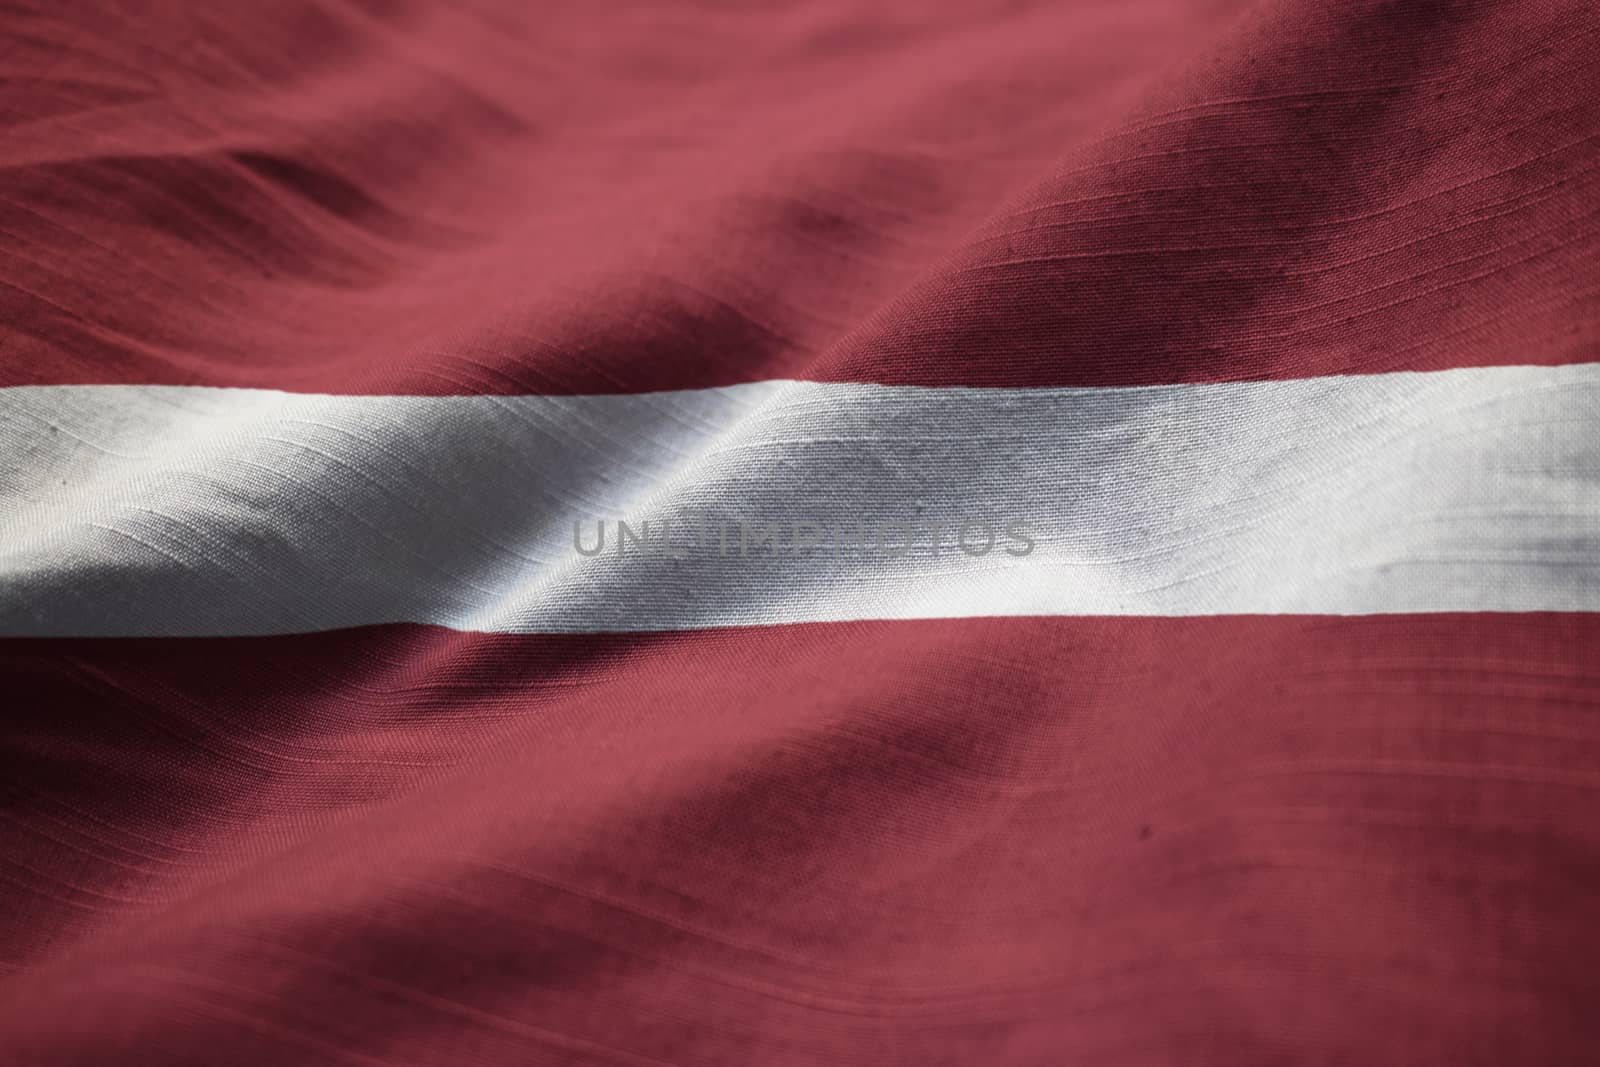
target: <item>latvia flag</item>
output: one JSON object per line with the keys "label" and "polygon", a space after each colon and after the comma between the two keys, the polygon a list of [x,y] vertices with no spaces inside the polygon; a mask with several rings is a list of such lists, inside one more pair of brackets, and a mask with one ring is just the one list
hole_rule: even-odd
{"label": "latvia flag", "polygon": [[1600,9],[1577,0],[11,0],[0,7],[0,1055],[4,1067],[536,1067],[1487,1067],[1600,1064]]}

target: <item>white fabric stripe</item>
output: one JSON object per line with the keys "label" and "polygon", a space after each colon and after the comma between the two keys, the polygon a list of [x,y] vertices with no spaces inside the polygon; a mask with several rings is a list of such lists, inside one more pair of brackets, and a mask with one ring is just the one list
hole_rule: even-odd
{"label": "white fabric stripe", "polygon": [[[1600,365],[1494,368],[1237,384],[1110,389],[938,389],[784,382],[624,397],[358,397],[179,387],[23,387],[0,390],[0,635],[236,635],[293,632],[402,621],[509,632],[667,629],[785,622],[994,615],[1151,615],[1600,610]],[[761,521],[1019,520],[1038,546],[1024,558],[917,546],[907,555],[822,547],[805,557],[738,556],[736,530],[728,557],[709,547],[677,560],[637,550],[584,557],[573,550],[574,519],[619,518],[678,516],[685,507]]]}

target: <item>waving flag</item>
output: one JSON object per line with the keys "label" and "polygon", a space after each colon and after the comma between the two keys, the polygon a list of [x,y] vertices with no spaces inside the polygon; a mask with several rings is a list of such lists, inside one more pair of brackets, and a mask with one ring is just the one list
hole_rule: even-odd
{"label": "waving flag", "polygon": [[0,1065],[730,1065],[1482,1065],[1600,1063],[1600,197],[1600,10],[1587,0],[1123,0],[518,3],[514,0],[24,0],[0,6],[0,1038]]}

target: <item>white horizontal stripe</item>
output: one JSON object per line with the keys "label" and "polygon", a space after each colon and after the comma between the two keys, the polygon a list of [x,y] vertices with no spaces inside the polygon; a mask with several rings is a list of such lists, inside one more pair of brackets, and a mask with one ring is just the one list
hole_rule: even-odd
{"label": "white horizontal stripe", "polygon": [[[805,621],[1027,614],[1132,615],[1600,610],[1600,365],[1476,369],[1256,383],[1112,389],[937,389],[784,382],[629,397],[337,397],[187,387],[24,387],[0,390],[0,633],[11,635],[259,635],[408,620],[490,632],[637,630]],[[823,547],[803,557],[691,551],[680,561],[636,550],[586,558],[573,550],[573,520],[605,518],[675,515],[686,507],[762,521],[1019,520],[1038,546],[1024,558],[918,547],[904,556]]]}

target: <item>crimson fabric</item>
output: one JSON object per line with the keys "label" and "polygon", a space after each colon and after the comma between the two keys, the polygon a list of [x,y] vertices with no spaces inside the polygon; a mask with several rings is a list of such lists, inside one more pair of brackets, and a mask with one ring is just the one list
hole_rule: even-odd
{"label": "crimson fabric", "polygon": [[682,388],[772,378],[981,385],[1085,385],[1205,381],[1595,359],[1600,20],[1589,0],[1271,0],[1093,0],[768,4],[369,0],[178,2],[45,0],[5,6],[0,315],[10,328],[0,384],[102,382],[249,385],[324,392],[583,393]]}
{"label": "crimson fabric", "polygon": [[0,1029],[14,1062],[289,1063],[1578,1063],[1600,1040],[1591,1000],[1600,882],[1598,617],[1586,614],[1361,618],[1013,619],[803,625],[650,636],[482,636],[406,626],[275,638],[12,641],[2,652],[19,697],[6,749],[11,909],[0,930],[12,955],[36,961],[8,982]]}
{"label": "crimson fabric", "polygon": [[[1574,612],[1299,617],[908,619],[627,634],[485,635],[403,624],[261,638],[0,639],[0,1064],[19,1064],[1256,1065],[1600,1063],[1595,967],[1600,936],[1600,618]],[[1600,361],[1600,11],[1588,0],[1123,0],[723,3],[362,0],[20,0],[0,8],[0,386],[147,384],[427,395],[636,393],[788,378],[938,387],[1138,386]],[[0,491],[27,459],[0,456]]]}

